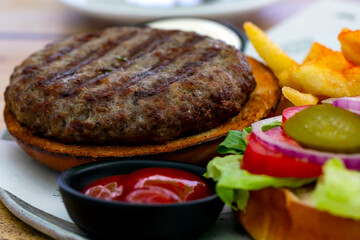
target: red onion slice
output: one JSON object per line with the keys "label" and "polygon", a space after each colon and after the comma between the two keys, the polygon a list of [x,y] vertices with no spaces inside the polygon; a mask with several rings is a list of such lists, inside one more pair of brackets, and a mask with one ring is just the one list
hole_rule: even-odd
{"label": "red onion slice", "polygon": [[334,100],[337,100],[339,98],[329,98],[322,100],[321,103],[325,103],[332,104]]}
{"label": "red onion slice", "polygon": [[336,99],[332,101],[332,104],[335,106],[346,109],[360,115],[360,98],[359,96],[357,97],[345,97]]}
{"label": "red onion slice", "polygon": [[360,170],[360,154],[341,154],[326,152],[319,151],[310,149],[306,149],[301,147],[288,144],[289,143],[279,141],[266,134],[262,130],[262,126],[270,123],[276,121],[281,121],[282,116],[279,116],[263,120],[262,120],[252,124],[252,132],[258,140],[262,142],[271,148],[284,154],[300,160],[305,162],[309,162],[322,165],[328,160],[332,158],[337,158],[343,161],[345,166],[349,169]]}

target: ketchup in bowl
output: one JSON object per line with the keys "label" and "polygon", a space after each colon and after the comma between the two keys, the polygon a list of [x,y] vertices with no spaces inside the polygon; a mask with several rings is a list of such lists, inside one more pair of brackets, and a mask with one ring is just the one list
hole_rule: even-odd
{"label": "ketchup in bowl", "polygon": [[[99,239],[117,239],[121,236],[129,236],[133,239],[169,239],[174,240],[195,239],[206,231],[218,218],[223,208],[224,204],[215,193],[215,184],[213,180],[202,177],[207,169],[195,165],[172,161],[147,159],[121,159],[123,160],[103,161],[77,166],[62,172],[58,178],[59,187],[67,212],[76,225],[92,238]],[[96,197],[89,197],[83,193],[86,193]]]}
{"label": "ketchup in bowl", "polygon": [[102,178],[86,186],[82,191],[86,195],[106,200],[121,201],[142,204],[161,204],[183,202],[204,198],[212,195],[214,192],[206,182],[194,174],[182,170],[162,167],[151,167],[141,169],[128,174],[118,175]]}

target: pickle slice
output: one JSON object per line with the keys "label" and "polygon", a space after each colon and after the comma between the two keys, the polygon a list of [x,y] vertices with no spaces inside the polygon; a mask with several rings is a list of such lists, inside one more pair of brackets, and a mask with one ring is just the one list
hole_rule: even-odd
{"label": "pickle slice", "polygon": [[324,104],[322,105],[315,105],[307,108],[297,113],[283,124],[283,128],[286,133],[303,147],[323,151],[338,153],[360,153],[360,117],[356,114],[344,109],[328,104]]}

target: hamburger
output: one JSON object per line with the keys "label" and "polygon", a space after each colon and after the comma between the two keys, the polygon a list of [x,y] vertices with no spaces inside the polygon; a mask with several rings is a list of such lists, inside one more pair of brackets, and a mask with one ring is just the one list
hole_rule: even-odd
{"label": "hamburger", "polygon": [[147,27],[112,27],[97,32],[76,34],[68,38],[48,45],[43,49],[31,55],[15,68],[5,93],[5,121],[9,131],[23,149],[37,160],[59,171],[87,162],[121,157],[152,156],[201,164],[209,160],[215,153],[208,148],[214,141],[224,136],[229,129],[240,129],[254,121],[266,117],[273,110],[279,99],[280,93],[276,79],[266,67],[253,59],[249,59],[239,51],[223,42],[191,32],[155,29]]}
{"label": "hamburger", "polygon": [[233,208],[240,221],[249,234],[255,239],[273,240],[294,239],[344,239],[351,240],[360,239],[360,203],[359,198],[360,190],[359,186],[360,178],[360,117],[358,112],[359,104],[358,98],[341,98],[330,104],[326,103],[312,106],[303,106],[291,107],[284,110],[281,116],[258,121],[242,131],[231,131],[223,143],[218,146],[218,151],[227,155],[223,157],[216,157],[208,163],[206,175],[217,181],[216,190],[221,199]]}

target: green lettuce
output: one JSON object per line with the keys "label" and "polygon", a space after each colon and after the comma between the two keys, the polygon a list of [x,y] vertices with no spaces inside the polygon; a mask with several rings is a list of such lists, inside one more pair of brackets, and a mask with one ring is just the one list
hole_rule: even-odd
{"label": "green lettuce", "polygon": [[352,218],[356,220],[360,220],[360,172],[346,169],[341,161],[337,159],[328,160],[323,167],[323,176],[319,180],[313,193],[312,198],[317,209],[325,211],[338,216]]}
{"label": "green lettuce", "polygon": [[[250,133],[251,133],[252,129],[251,127],[246,127],[248,128],[244,128],[242,131],[236,130],[230,130],[227,135],[226,139],[220,144],[219,145],[216,150],[221,154],[244,154],[246,147],[248,143],[247,139],[246,139]],[[281,122],[277,121],[275,121],[270,123],[263,126],[262,127],[262,131],[266,131],[273,128],[281,126]]]}
{"label": "green lettuce", "polygon": [[235,210],[245,210],[248,200],[250,190],[258,190],[267,187],[298,187],[307,184],[316,180],[316,178],[305,179],[289,178],[278,178],[265,175],[260,175],[252,174],[244,170],[240,169],[240,164],[242,159],[242,155],[229,155],[224,157],[217,157],[210,161],[207,166],[207,172],[205,173],[205,177],[214,179],[217,182],[216,187],[216,191],[221,200]]}
{"label": "green lettuce", "polygon": [[[240,131],[234,130],[230,130],[227,135],[227,136],[224,141],[220,144],[218,146],[216,150],[221,154],[243,154],[245,151],[247,145],[247,141],[245,139],[246,137],[249,133],[246,132],[246,130]],[[245,133],[247,135],[244,137]],[[251,128],[250,131],[251,133]]]}
{"label": "green lettuce", "polygon": [[268,124],[262,126],[262,131],[264,132],[271,129],[276,127],[280,127],[282,123],[279,121],[275,121],[273,122],[272,122]]}

